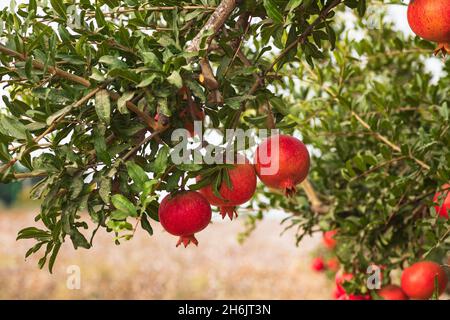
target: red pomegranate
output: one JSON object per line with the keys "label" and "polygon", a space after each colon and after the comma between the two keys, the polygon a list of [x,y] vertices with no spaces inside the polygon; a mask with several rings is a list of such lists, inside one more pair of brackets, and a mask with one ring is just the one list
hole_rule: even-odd
{"label": "red pomegranate", "polygon": [[411,0],[409,4],[407,14],[408,22],[413,32],[424,39],[438,43],[438,47],[435,51],[436,55],[440,50],[445,54],[450,51],[450,1],[446,0]]}
{"label": "red pomegranate", "polygon": [[401,278],[401,286],[404,292],[412,299],[430,299],[433,295],[435,288],[435,280],[437,277],[439,295],[443,293],[446,287],[448,280],[444,270],[439,264],[429,261],[421,261],[423,262],[418,262],[407,268],[403,272]]}
{"label": "red pomegranate", "polygon": [[[223,219],[227,214],[231,220],[237,215],[235,206],[240,205],[251,199],[256,189],[256,185],[257,181],[255,171],[253,165],[251,165],[248,159],[241,155],[238,156],[239,163],[234,165],[234,167],[228,170],[228,175],[229,175],[232,188],[228,187],[227,183],[223,181],[219,189],[219,192],[222,198],[217,197],[214,193],[211,185],[206,186],[199,190],[202,195],[208,200],[211,205],[219,206],[219,208]],[[199,176],[197,180],[202,179]]]}
{"label": "red pomegranate", "polygon": [[337,230],[332,230],[324,232],[322,241],[325,247],[331,250],[335,248],[336,244],[336,239],[335,241],[334,237],[337,233]]}
{"label": "red pomegranate", "polygon": [[342,295],[338,289],[339,288],[335,287],[332,292],[332,298],[335,300],[339,300],[339,299]]}
{"label": "red pomegranate", "polygon": [[323,259],[321,257],[317,257],[313,259],[311,266],[311,268],[315,271],[319,272],[324,270],[325,269],[325,265]]}
{"label": "red pomegranate", "polygon": [[293,195],[296,191],[295,186],[303,181],[307,176],[310,164],[310,158],[309,153],[305,145],[299,140],[291,136],[285,135],[274,135],[261,143],[256,150],[255,159],[255,168],[259,177],[264,184],[269,187],[283,190],[287,196]]}
{"label": "red pomegranate", "polygon": [[390,284],[392,285],[383,286],[379,291],[378,289],[377,294],[385,300],[406,300],[410,299],[408,297],[399,286]]}
{"label": "red pomegranate", "polygon": [[347,294],[343,294],[338,297],[338,300],[371,300],[371,299],[370,295],[366,294],[367,295],[361,295]]}
{"label": "red pomegranate", "polygon": [[158,213],[161,224],[165,230],[171,234],[179,237],[177,247],[182,243],[185,247],[191,242],[198,246],[198,242],[194,235],[196,233],[207,227],[211,219],[211,207],[207,200],[200,193],[193,191],[181,191],[167,195],[162,201],[159,207]]}
{"label": "red pomegranate", "polygon": [[326,265],[327,269],[331,270],[333,272],[337,272],[339,269],[340,263],[339,265],[339,260],[335,257],[334,257],[327,260]]}
{"label": "red pomegranate", "polygon": [[354,276],[352,273],[337,273],[335,277],[335,280],[337,292],[339,295],[343,295],[347,293],[346,292],[343,286],[343,283],[352,280]]}
{"label": "red pomegranate", "polygon": [[[434,197],[433,199],[434,203],[440,204],[442,203],[441,207],[440,205],[435,206],[436,211],[439,215],[441,217],[449,219],[450,205],[450,184],[446,184],[441,188],[445,190],[443,194],[445,195],[441,196],[442,192],[437,192]],[[442,199],[443,196],[444,196],[445,196],[445,199]]]}

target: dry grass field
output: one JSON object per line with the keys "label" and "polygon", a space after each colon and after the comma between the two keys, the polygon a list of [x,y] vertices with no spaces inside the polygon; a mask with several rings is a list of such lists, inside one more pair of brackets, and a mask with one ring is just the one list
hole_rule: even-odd
{"label": "dry grass field", "polygon": [[[176,239],[155,226],[155,236],[151,237],[139,229],[133,239],[117,247],[113,242],[113,235],[100,230],[91,250],[74,250],[69,241],[63,246],[52,276],[47,270],[39,270],[37,266],[37,256],[24,260],[24,254],[33,242],[27,240],[15,241],[17,230],[34,224],[33,220],[36,210],[28,209],[7,211],[0,209],[0,270],[0,299],[329,299],[331,295],[331,284],[324,275],[315,273],[310,269],[311,253],[321,239],[313,238],[304,240],[299,247],[295,246],[293,234],[288,232],[281,236],[282,227],[276,219],[267,219],[261,223],[252,236],[241,246],[237,241],[236,236],[243,228],[242,220],[233,221],[215,222],[198,235],[199,247],[175,248]],[[68,276],[67,268],[72,265],[80,266],[81,274],[81,288],[77,290],[69,290],[66,284]]]}

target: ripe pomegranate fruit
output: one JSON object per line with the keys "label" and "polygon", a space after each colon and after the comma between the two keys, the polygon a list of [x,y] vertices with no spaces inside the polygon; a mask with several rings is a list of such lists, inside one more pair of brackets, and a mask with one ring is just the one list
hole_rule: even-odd
{"label": "ripe pomegranate fruit", "polygon": [[207,200],[200,193],[193,191],[181,191],[167,195],[162,201],[159,207],[158,213],[161,224],[165,230],[171,234],[179,237],[177,247],[182,243],[185,247],[191,242],[198,246],[198,242],[194,235],[196,233],[207,227],[211,219],[211,207]]}
{"label": "ripe pomegranate fruit", "polygon": [[255,168],[258,176],[265,185],[272,188],[283,190],[287,196],[292,196],[296,191],[295,186],[303,181],[307,176],[310,165],[310,158],[309,153],[305,145],[299,140],[291,136],[285,135],[274,135],[261,143],[256,150],[255,159]]}
{"label": "ripe pomegranate fruit", "polygon": [[428,299],[432,297],[435,289],[435,278],[437,278],[439,295],[443,293],[446,287],[448,280],[444,270],[439,264],[429,261],[421,261],[423,262],[418,262],[407,268],[403,272],[401,278],[401,286],[404,292],[412,299]]}
{"label": "ripe pomegranate fruit", "polygon": [[311,268],[315,271],[319,272],[324,270],[325,269],[325,265],[323,259],[321,257],[317,257],[313,259],[311,266]]}
{"label": "ripe pomegranate fruit", "polygon": [[438,46],[435,51],[436,54],[442,51],[444,55],[448,52],[450,52],[450,1],[446,0],[411,0],[408,6],[407,16],[409,25],[415,34],[429,41],[437,42]]}
{"label": "ripe pomegranate fruit", "polygon": [[444,189],[443,194],[444,192],[445,199],[441,203],[442,199],[441,192],[437,192],[434,197],[433,200],[435,203],[439,204],[443,203],[440,207],[439,205],[435,206],[436,211],[439,215],[441,217],[449,219],[450,205],[450,184],[445,184],[442,189]]}
{"label": "ripe pomegranate fruit", "polygon": [[[223,219],[227,214],[232,221],[235,215],[237,218],[236,206],[244,203],[251,199],[256,189],[257,180],[254,168],[250,163],[248,159],[241,155],[238,155],[239,164],[235,164],[233,168],[228,169],[228,173],[232,188],[228,187],[227,183],[223,181],[219,189],[219,192],[222,198],[217,197],[214,193],[212,185],[208,185],[200,189],[199,191],[209,202],[211,204],[219,207]],[[201,179],[201,177],[197,177],[197,181]]]}
{"label": "ripe pomegranate fruit", "polygon": [[347,294],[343,294],[338,297],[338,300],[371,300],[371,299],[370,295],[361,295]]}
{"label": "ripe pomegranate fruit", "polygon": [[338,300],[342,295],[339,291],[337,287],[335,287],[332,292],[332,297],[334,300]]}
{"label": "ripe pomegranate fruit", "polygon": [[339,295],[343,295],[347,293],[346,292],[343,286],[343,284],[344,282],[352,280],[354,276],[352,273],[337,273],[335,277],[335,280],[337,292]]}
{"label": "ripe pomegranate fruit", "polygon": [[331,258],[326,261],[326,268],[334,272],[337,272],[339,269],[340,263],[339,265],[339,260],[335,257]]}
{"label": "ripe pomegranate fruit", "polygon": [[335,248],[336,244],[336,239],[335,241],[334,237],[337,233],[337,230],[332,230],[324,232],[322,241],[325,247],[331,250]]}
{"label": "ripe pomegranate fruit", "polygon": [[379,291],[378,289],[377,294],[385,300],[409,300],[408,296],[407,296],[399,286],[390,284],[392,285],[383,286]]}

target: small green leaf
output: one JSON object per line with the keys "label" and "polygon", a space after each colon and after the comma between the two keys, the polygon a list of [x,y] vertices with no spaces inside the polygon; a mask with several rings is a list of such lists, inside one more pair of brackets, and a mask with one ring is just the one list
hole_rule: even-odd
{"label": "small green leaf", "polygon": [[139,189],[143,189],[144,187],[145,182],[148,181],[148,177],[145,171],[138,165],[132,161],[128,161],[126,164],[129,176],[130,176]]}
{"label": "small green leaf", "polygon": [[158,173],[162,173],[166,170],[168,163],[168,157],[170,149],[166,146],[163,146],[159,151],[155,160],[154,164],[154,168],[153,168],[155,173],[160,174]]}
{"label": "small green leaf", "polygon": [[153,234],[153,230],[146,216],[146,214],[143,214],[141,217],[141,227],[148,232],[151,237]]}
{"label": "small green leaf", "polygon": [[99,193],[100,197],[105,204],[109,204],[110,202],[110,197],[112,185],[111,179],[105,176],[101,176],[100,178],[99,185]]}
{"label": "small green leaf", "polygon": [[180,75],[177,71],[173,71],[172,73],[167,79],[168,82],[178,88],[178,89],[182,87],[183,85],[183,81]]}
{"label": "small green leaf", "polygon": [[282,24],[283,22],[283,16],[277,7],[275,0],[264,0],[263,3],[264,6],[266,10],[267,14],[275,23],[279,23]]}
{"label": "small green leaf", "polygon": [[66,11],[66,7],[63,1],[61,0],[50,0],[52,7],[57,14],[63,19],[67,19]]}
{"label": "small green leaf", "polygon": [[120,194],[117,194],[112,197],[111,201],[115,208],[129,215],[130,216],[136,217],[137,215],[137,211],[134,205],[127,198]]}
{"label": "small green leaf", "polygon": [[111,116],[111,107],[110,98],[108,92],[105,90],[101,90],[96,94],[95,101],[95,109],[100,121],[104,122],[102,123],[110,124]]}
{"label": "small green leaf", "polygon": [[126,103],[132,99],[134,95],[134,93],[135,92],[130,91],[126,92],[121,96],[117,102],[117,106],[120,113],[123,114],[128,114],[129,112],[127,106],[126,108]]}

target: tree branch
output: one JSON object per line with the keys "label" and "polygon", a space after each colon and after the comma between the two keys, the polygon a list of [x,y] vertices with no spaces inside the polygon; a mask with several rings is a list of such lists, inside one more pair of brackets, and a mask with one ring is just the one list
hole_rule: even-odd
{"label": "tree branch", "polygon": [[[62,70],[56,67],[48,66],[47,69],[50,73],[77,83],[82,85],[86,87],[90,87],[91,83],[87,80],[83,78],[78,76]],[[13,57],[22,61],[26,61],[27,57],[19,52],[12,50],[8,48],[2,44],[0,44],[0,52],[1,52],[9,56]],[[33,68],[41,70],[45,70],[45,64],[37,60],[33,60],[32,63]]]}
{"label": "tree branch", "polygon": [[[364,121],[360,116],[353,111],[352,112],[352,116],[354,116],[357,121],[365,128],[371,132],[373,132],[375,138],[387,145],[393,150],[397,152],[401,153],[401,148],[382,135],[377,132],[376,132],[371,128],[369,124]],[[409,157],[411,159],[421,166],[422,168],[426,170],[430,170],[430,166],[415,157],[414,155],[410,154]]]}
{"label": "tree branch", "polygon": [[[48,70],[53,74],[84,86],[90,88],[91,84],[88,80],[55,67],[48,66]],[[155,130],[161,127],[147,114],[139,110],[140,109],[129,100],[126,104],[128,109],[136,114],[142,119],[144,120],[149,127],[154,130]],[[0,43],[0,52],[1,52],[9,56],[13,57],[22,61],[26,61],[27,57],[23,54],[8,48]],[[37,60],[33,60],[32,63],[33,68],[41,70],[44,70],[45,65],[41,62]],[[120,98],[119,94],[114,92],[108,91],[111,98],[116,101]],[[97,92],[99,88],[93,90]],[[53,130],[49,130],[51,131],[44,133],[47,134]]]}
{"label": "tree branch", "polygon": [[209,36],[206,43],[209,45],[215,35],[223,25],[230,15],[235,8],[237,4],[235,0],[223,0],[215,10],[206,23],[188,46],[186,49],[189,52],[195,52],[201,50],[200,45],[205,33],[212,30],[213,34]]}

